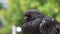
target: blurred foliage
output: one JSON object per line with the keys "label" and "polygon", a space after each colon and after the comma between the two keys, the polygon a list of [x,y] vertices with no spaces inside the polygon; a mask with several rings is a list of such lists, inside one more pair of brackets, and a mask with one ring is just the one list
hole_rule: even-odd
{"label": "blurred foliage", "polygon": [[0,10],[3,8],[2,3],[0,3]]}
{"label": "blurred foliage", "polygon": [[[4,28],[0,30],[0,33],[3,34],[11,34],[11,28],[14,23],[16,26],[21,26],[23,21],[24,17],[25,10],[32,9],[37,9],[42,13],[45,15],[58,19],[56,20],[60,22],[60,0],[7,0],[8,2],[8,9],[7,10],[1,9],[0,12],[0,16],[2,16],[5,21],[6,24]],[[2,6],[3,5],[0,5],[0,9]],[[16,34],[20,34],[22,33],[18,33]],[[7,30],[7,28],[8,28],[8,29]]]}

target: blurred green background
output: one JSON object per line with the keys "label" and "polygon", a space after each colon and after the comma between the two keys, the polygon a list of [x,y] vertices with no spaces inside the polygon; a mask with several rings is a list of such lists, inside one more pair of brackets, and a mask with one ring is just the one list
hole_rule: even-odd
{"label": "blurred green background", "polygon": [[[42,13],[45,15],[56,18],[56,20],[60,22],[60,0],[2,0],[3,1],[3,3],[1,2],[1,0],[0,0],[0,16],[2,21],[0,21],[0,25],[2,23],[2,21],[5,21],[3,22],[6,25],[2,26],[3,28],[0,28],[0,34],[12,34],[12,25],[16,25],[17,27],[22,25],[23,19],[24,19],[24,13],[25,13],[25,10],[28,10],[28,9],[38,9]],[[22,32],[17,32],[17,34],[22,34]],[[4,2],[5,1],[5,3]],[[7,4],[5,5],[5,4]],[[3,24],[2,25],[3,25]]]}

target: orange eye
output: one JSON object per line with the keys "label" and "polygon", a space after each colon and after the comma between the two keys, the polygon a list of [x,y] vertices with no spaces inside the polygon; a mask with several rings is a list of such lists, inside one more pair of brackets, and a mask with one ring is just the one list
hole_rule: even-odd
{"label": "orange eye", "polygon": [[30,13],[30,17],[31,16],[34,14]]}

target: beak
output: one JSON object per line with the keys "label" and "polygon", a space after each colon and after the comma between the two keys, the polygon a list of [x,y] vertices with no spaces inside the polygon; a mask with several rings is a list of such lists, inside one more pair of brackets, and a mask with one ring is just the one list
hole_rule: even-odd
{"label": "beak", "polygon": [[25,17],[24,20],[28,18],[29,17]]}

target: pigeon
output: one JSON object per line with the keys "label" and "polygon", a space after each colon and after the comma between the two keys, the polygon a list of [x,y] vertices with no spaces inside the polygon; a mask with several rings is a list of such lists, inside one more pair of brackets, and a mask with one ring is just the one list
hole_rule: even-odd
{"label": "pigeon", "polygon": [[54,18],[47,16],[44,15],[37,10],[26,10],[28,11],[24,14],[25,16],[24,21],[22,26],[22,30],[23,34],[60,34],[60,23]]}
{"label": "pigeon", "polygon": [[26,18],[24,20],[24,24],[22,26],[22,30],[23,34],[40,34],[39,26],[41,22],[41,21],[44,17],[45,16],[38,12],[40,11],[37,10],[27,10],[26,14],[25,12],[25,16]]}

